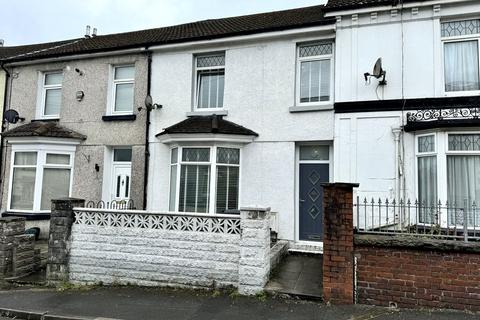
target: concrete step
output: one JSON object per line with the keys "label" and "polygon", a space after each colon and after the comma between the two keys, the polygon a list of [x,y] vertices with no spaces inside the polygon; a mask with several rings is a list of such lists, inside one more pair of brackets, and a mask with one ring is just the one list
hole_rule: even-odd
{"label": "concrete step", "polygon": [[313,245],[315,244],[306,244],[292,243],[289,248],[289,252],[296,253],[318,254],[323,254],[323,244]]}

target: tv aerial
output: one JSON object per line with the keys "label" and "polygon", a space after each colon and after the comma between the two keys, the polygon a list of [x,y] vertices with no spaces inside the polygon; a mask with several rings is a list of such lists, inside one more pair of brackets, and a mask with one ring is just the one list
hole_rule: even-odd
{"label": "tv aerial", "polygon": [[372,74],[368,73],[368,72],[364,74],[365,80],[368,84],[371,77],[373,77],[379,80],[379,85],[387,85],[386,76],[386,72],[383,68],[382,63],[382,58],[379,58],[376,62],[374,66]]}
{"label": "tv aerial", "polygon": [[16,110],[12,109],[8,109],[10,110],[5,111],[4,116],[4,121],[5,121],[9,122],[7,123],[16,124],[19,120],[24,122],[25,118],[19,116],[19,114]]}

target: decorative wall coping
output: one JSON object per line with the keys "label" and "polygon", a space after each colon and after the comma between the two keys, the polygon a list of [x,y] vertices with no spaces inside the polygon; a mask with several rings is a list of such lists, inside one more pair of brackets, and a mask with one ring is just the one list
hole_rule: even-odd
{"label": "decorative wall coping", "polygon": [[72,209],[75,211],[91,212],[102,213],[128,214],[149,215],[175,216],[186,217],[214,218],[233,219],[240,219],[240,215],[228,214],[211,214],[193,213],[171,212],[152,211],[136,210],[126,210],[108,209],[88,208],[80,207],[76,207]]}
{"label": "decorative wall coping", "polygon": [[417,236],[399,235],[382,235],[356,234],[354,237],[354,242],[355,246],[369,246],[376,247],[399,248],[411,249],[427,251],[444,251],[453,252],[476,253],[480,253],[480,242],[467,242],[436,239],[426,238],[428,237],[422,238]]}
{"label": "decorative wall coping", "polygon": [[158,230],[188,232],[196,232],[238,235],[241,233],[240,218],[238,215],[223,215],[175,213],[132,210],[120,210],[81,208],[76,208],[72,209],[75,215],[75,220],[74,224],[79,225],[105,227],[132,228],[151,230]]}

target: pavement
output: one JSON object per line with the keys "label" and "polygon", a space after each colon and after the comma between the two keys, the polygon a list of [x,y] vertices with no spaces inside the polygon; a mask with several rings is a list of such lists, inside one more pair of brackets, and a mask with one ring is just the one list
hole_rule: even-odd
{"label": "pavement", "polygon": [[243,297],[233,293],[214,291],[202,291],[130,287],[96,288],[80,287],[75,289],[61,290],[57,289],[21,288],[0,291],[0,320],[5,316],[8,309],[20,310],[25,313],[10,312],[10,316],[18,316],[14,319],[102,319],[145,320],[149,319],[202,320],[228,319],[233,320],[245,319],[250,320],[258,319],[293,320],[322,320],[326,319],[339,320],[393,319],[404,320],[430,319],[439,320],[462,320],[479,319],[480,315],[476,315],[459,312],[422,310],[418,311],[389,309],[365,306],[329,306],[323,303],[266,296],[250,297]]}

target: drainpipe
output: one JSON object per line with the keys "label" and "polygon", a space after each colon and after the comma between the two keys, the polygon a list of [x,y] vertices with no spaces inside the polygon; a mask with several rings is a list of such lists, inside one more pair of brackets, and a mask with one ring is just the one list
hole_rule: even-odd
{"label": "drainpipe", "polygon": [[[5,72],[6,76],[5,81],[4,94],[3,109],[1,123],[1,127],[0,132],[3,133],[5,128],[3,118],[3,116],[6,110],[7,106],[9,93],[8,94],[9,86],[9,80],[10,82],[10,88],[11,86],[11,74],[5,67],[3,62],[0,63],[0,68]],[[3,159],[4,159],[3,154],[4,140],[2,135],[2,137],[0,137],[0,169],[2,173],[0,176],[0,188],[1,186],[0,194],[3,195],[4,168],[3,167],[4,162]],[[0,197],[0,208],[2,205],[2,201],[3,197],[4,196]],[[5,158],[6,156],[6,150],[5,152]]]}
{"label": "drainpipe", "polygon": [[[147,206],[147,192],[149,173],[149,161],[150,157],[149,144],[150,116],[150,110],[146,109],[146,124],[145,143],[145,147],[144,170],[144,178],[143,201],[143,209],[146,210]],[[148,50],[148,46],[144,49],[147,50],[147,96],[151,94],[151,72],[152,56],[152,52]]]}
{"label": "drainpipe", "polygon": [[[401,146],[400,141],[400,137],[402,129],[400,128],[392,128],[392,132],[394,136],[395,146],[395,201],[400,205],[401,195],[401,179],[403,175],[403,170],[400,152]],[[404,224],[403,223],[403,212],[400,211],[400,223]]]}

